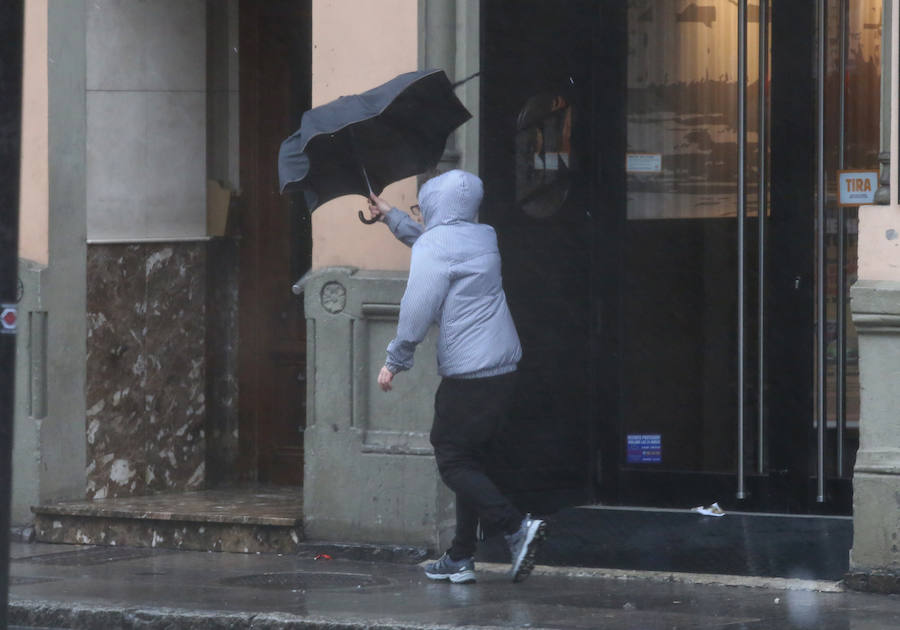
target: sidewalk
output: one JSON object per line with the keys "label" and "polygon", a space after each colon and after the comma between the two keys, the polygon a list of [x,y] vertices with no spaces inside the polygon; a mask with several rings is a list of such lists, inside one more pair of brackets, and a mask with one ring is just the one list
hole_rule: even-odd
{"label": "sidewalk", "polygon": [[427,629],[450,628],[608,628],[612,629],[731,628],[774,630],[794,628],[879,630],[900,627],[900,596],[843,592],[838,583],[775,579],[538,567],[532,577],[520,584],[512,584],[505,575],[506,565],[478,564],[478,585],[453,585],[429,582],[416,564],[364,562],[285,555],[212,553],[116,547],[94,547],[13,543],[11,549],[10,626],[62,629],[168,628],[341,629],[370,628]]}

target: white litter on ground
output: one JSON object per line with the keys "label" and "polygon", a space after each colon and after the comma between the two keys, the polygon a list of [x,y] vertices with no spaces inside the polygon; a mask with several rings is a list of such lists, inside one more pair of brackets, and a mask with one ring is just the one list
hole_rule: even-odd
{"label": "white litter on ground", "polygon": [[720,507],[717,502],[707,507],[700,506],[692,508],[691,512],[692,511],[703,515],[710,516],[720,517],[726,514]]}

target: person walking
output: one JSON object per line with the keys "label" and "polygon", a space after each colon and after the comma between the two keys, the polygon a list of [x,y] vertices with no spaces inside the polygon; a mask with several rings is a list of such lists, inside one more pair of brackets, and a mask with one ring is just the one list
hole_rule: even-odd
{"label": "person walking", "polygon": [[418,201],[425,227],[377,196],[371,195],[368,208],[372,216],[384,221],[396,238],[412,248],[408,285],[401,302],[397,334],[387,347],[385,364],[377,377],[381,390],[390,392],[394,376],[413,367],[414,352],[434,322],[440,327],[437,345],[438,370],[442,379],[435,395],[435,413],[430,438],[441,479],[456,495],[456,526],[454,539],[444,555],[424,568],[427,578],[465,584],[476,580],[474,559],[479,521],[486,534],[503,533],[511,553],[513,582],[523,580],[532,572],[536,553],[547,532],[546,522],[521,513],[500,491],[487,473],[492,447],[511,404],[522,349],[502,286],[501,261],[494,228],[476,222],[483,194],[483,183],[476,175],[460,170],[453,170],[428,180],[419,191]]}

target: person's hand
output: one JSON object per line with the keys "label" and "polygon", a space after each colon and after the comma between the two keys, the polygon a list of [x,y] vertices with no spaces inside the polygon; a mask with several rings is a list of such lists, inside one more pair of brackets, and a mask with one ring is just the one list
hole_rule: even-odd
{"label": "person's hand", "polygon": [[387,392],[392,390],[392,381],[394,374],[386,367],[388,366],[383,366],[380,371],[377,380],[380,387],[382,391]]}
{"label": "person's hand", "polygon": [[382,221],[386,221],[386,215],[391,209],[391,205],[379,197],[371,193],[368,202],[368,208],[371,217]]}

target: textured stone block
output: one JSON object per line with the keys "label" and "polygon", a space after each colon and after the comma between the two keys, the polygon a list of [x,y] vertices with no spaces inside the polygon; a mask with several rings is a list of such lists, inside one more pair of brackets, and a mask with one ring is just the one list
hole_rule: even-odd
{"label": "textured stone block", "polygon": [[206,90],[206,2],[202,0],[154,0],[150,2],[136,2],[132,0],[94,0],[85,3],[86,17],[87,90],[127,90]]}
{"label": "textured stone block", "polygon": [[206,94],[199,92],[89,92],[87,96],[87,154],[86,165],[87,233],[89,239],[115,239],[171,237],[202,237],[206,235]]}
{"label": "textured stone block", "polygon": [[311,538],[437,546],[440,530],[446,530],[452,510],[452,499],[439,479],[428,438],[433,416],[433,398],[438,382],[434,330],[418,348],[414,370],[396,376],[393,392],[382,393],[376,384],[376,376],[384,362],[386,345],[393,336],[405,283],[405,274],[333,268],[314,273],[304,282],[305,308],[310,324],[309,378],[316,384],[307,403],[309,411],[305,442],[304,510],[306,531]]}

